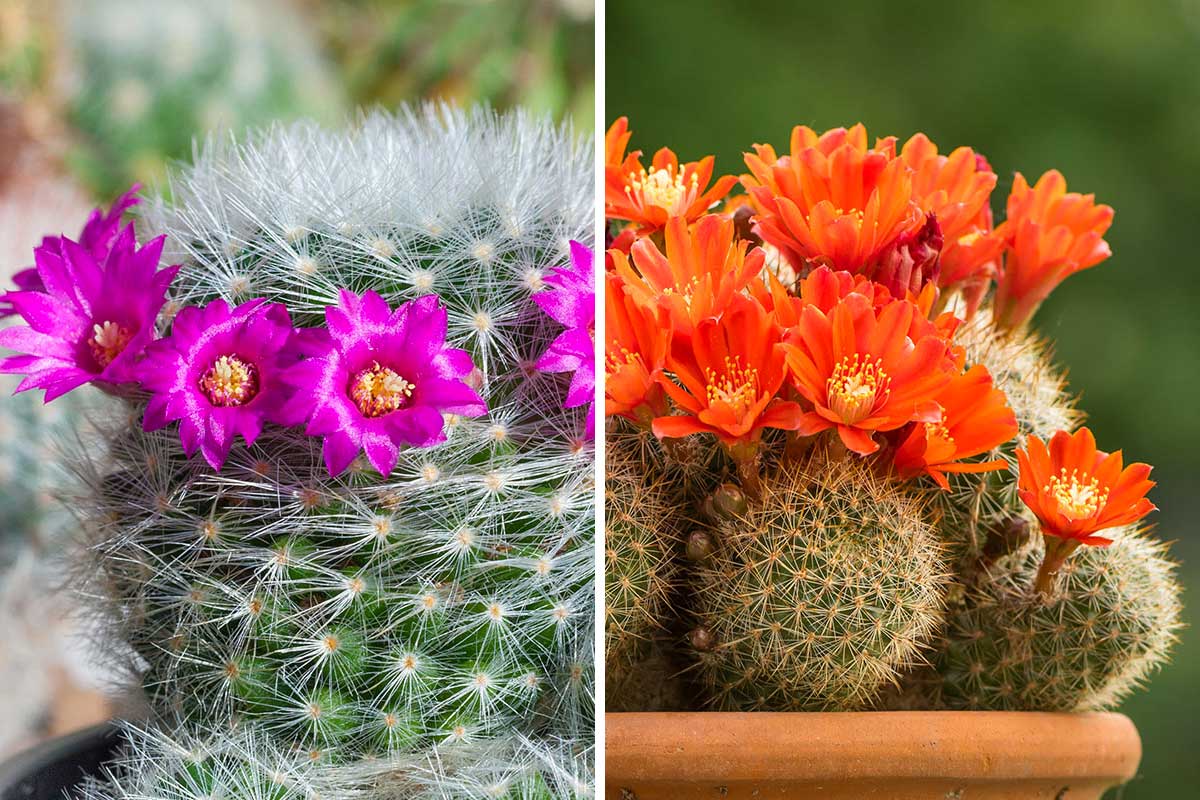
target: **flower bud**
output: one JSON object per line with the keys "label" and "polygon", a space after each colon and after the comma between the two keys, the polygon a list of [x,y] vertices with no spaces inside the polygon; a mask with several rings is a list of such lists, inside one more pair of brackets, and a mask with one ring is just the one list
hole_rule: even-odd
{"label": "flower bud", "polygon": [[716,548],[716,539],[708,530],[697,529],[690,534],[686,542],[685,553],[687,559],[698,564],[707,561],[712,555]]}

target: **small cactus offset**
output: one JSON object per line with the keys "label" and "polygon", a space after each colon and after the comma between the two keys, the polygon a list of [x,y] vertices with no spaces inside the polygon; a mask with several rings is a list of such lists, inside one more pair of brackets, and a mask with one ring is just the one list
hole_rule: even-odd
{"label": "small cactus offset", "polygon": [[1085,711],[1112,708],[1142,684],[1164,661],[1181,627],[1180,606],[1174,574],[1175,565],[1164,556],[1165,547],[1134,528],[1115,531],[1113,545],[1084,549],[1063,566],[1058,587],[1048,599],[1027,592],[1045,553],[1036,543],[1011,558],[1016,562],[982,582],[967,608],[949,616],[945,647],[938,660],[944,704],[950,707],[1015,710]]}
{"label": "small cactus offset", "polygon": [[[567,129],[525,117],[432,106],[364,117],[350,132],[301,123],[210,144],[172,180],[169,196],[139,205],[138,242],[113,209],[111,230],[88,245],[109,250],[103,261],[67,238],[38,250],[38,296],[73,306],[56,294],[64,276],[93,275],[110,296],[94,299],[77,362],[32,344],[40,366],[26,382],[52,395],[89,380],[123,398],[123,410],[99,421],[77,456],[84,544],[75,572],[90,608],[107,633],[104,656],[125,667],[147,701],[153,725],[129,755],[151,766],[117,770],[98,796],[157,796],[145,781],[191,782],[171,796],[211,796],[203,788],[286,776],[244,796],[297,797],[388,796],[413,765],[466,762],[518,741],[590,757],[594,713],[593,666],[592,289],[590,144]],[[159,728],[205,745],[198,759],[181,759]],[[7,333],[10,346],[29,346],[29,335]],[[540,781],[528,767],[513,786]],[[14,311],[28,315],[21,294],[13,293]],[[20,355],[4,364],[12,372],[29,362]]]}
{"label": "small cactus offset", "polygon": [[[677,518],[701,525],[656,573],[676,576],[669,607],[655,606],[656,623],[675,637],[666,647],[691,653],[691,671],[709,708],[742,710],[977,709],[1079,710],[1112,708],[1166,661],[1180,625],[1179,587],[1164,549],[1138,521],[1151,512],[1149,467],[1100,450],[1031,317],[1062,280],[1107,258],[1112,209],[1067,189],[1062,175],[1050,170],[1032,186],[1018,173],[999,225],[991,207],[997,176],[983,156],[964,146],[943,154],[924,134],[869,140],[863,125],[820,132],[797,125],[785,151],[755,144],[740,177],[719,174],[711,157],[684,164],[666,147],[646,162],[623,117],[606,134],[606,412],[609,451],[633,448]],[[626,479],[624,461],[609,462],[608,506],[637,509],[643,487]],[[609,589],[608,641],[623,636],[623,597]],[[619,662],[631,683],[658,665]],[[623,542],[609,527],[609,551]]]}

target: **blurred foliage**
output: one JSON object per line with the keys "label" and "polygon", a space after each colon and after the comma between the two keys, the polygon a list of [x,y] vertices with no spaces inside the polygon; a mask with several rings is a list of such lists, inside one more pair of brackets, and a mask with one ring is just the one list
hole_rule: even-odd
{"label": "blurred foliage", "polygon": [[71,64],[65,93],[66,115],[80,142],[73,155],[75,170],[99,196],[115,196],[135,178],[145,181],[159,177],[163,160],[189,157],[193,139],[211,130],[236,130],[305,114],[331,119],[340,111],[339,92],[314,39],[275,2],[223,0],[68,0],[66,47]]}
{"label": "blurred foliage", "polygon": [[213,130],[234,130],[303,115],[334,121],[343,111],[340,88],[312,33],[281,0],[0,0],[0,90],[23,101],[26,116],[42,123],[35,126],[43,140],[54,137],[73,173],[99,198],[111,198],[135,181],[152,182],[161,178],[169,161],[189,157],[194,140]]}
{"label": "blurred foliage", "polygon": [[43,80],[46,73],[46,62],[49,27],[44,18],[34,14],[32,0],[0,0],[0,87],[14,93],[25,94],[37,87]]}
{"label": "blurred foliage", "polygon": [[[821,129],[863,121],[872,136],[924,131],[945,150],[964,143],[985,154],[1001,178],[993,203],[1000,213],[1015,170],[1032,178],[1053,166],[1062,170],[1072,190],[1092,192],[1116,209],[1111,260],[1067,280],[1040,312],[1035,323],[1058,342],[1058,352],[1102,445],[1156,465],[1159,536],[1172,541],[1189,587],[1200,586],[1200,538],[1192,532],[1200,507],[1200,418],[1192,402],[1200,393],[1200,272],[1193,266],[1195,221],[1200,215],[1200,151],[1194,140],[1200,125],[1200,4],[1194,2],[1016,3],[993,0],[974,2],[796,4],[786,0],[699,4],[678,0],[609,0],[607,7],[606,109],[609,116],[630,115],[634,146],[649,152],[667,144],[689,160],[714,152],[719,172],[743,173],[741,154],[757,141],[786,146],[791,127],[799,122]],[[1144,735],[1142,774],[1121,796],[1132,799],[1190,796],[1200,782],[1200,761],[1190,756],[1200,711],[1200,645],[1188,630],[1170,666],[1124,708]]]}
{"label": "blurred foliage", "polygon": [[517,106],[563,118],[571,115],[586,130],[594,107],[594,0],[169,0],[0,0],[0,93],[21,99],[41,139],[58,138],[70,168],[98,197],[108,199],[137,179],[146,183],[162,177],[167,161],[189,157],[194,139],[212,130],[245,128],[302,115],[337,121],[349,105],[394,107],[419,98],[440,98],[466,104],[480,101],[502,109]]}
{"label": "blurred foliage", "polygon": [[360,105],[380,104],[390,108],[412,98],[442,98],[463,102],[484,102],[502,109],[518,105],[559,118],[571,114],[582,125],[594,115],[594,41],[593,0],[308,0],[328,49],[342,70],[347,92]]}

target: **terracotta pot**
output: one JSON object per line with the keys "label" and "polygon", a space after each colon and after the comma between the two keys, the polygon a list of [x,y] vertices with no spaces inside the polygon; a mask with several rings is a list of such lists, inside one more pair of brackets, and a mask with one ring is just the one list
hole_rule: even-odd
{"label": "terracotta pot", "polygon": [[998,800],[1003,799],[1098,800],[1105,790],[1133,778],[1141,758],[1141,743],[1130,719],[1115,713],[1068,714],[1005,712],[711,713],[611,713],[606,715],[606,797],[615,800],[659,800],[767,798],[886,798],[890,800]]}

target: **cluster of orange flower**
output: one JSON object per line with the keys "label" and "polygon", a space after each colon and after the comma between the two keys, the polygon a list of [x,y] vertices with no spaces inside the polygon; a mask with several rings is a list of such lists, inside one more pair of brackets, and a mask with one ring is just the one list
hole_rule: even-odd
{"label": "cluster of orange flower", "polygon": [[[990,296],[992,320],[1000,333],[1021,329],[1061,280],[1110,256],[1104,237],[1114,213],[1091,196],[1067,192],[1063,175],[1050,170],[1032,186],[1017,173],[1002,224],[994,224],[989,200],[998,179],[984,157],[963,146],[946,155],[920,133],[898,148],[894,136],[870,142],[862,125],[820,133],[798,125],[783,156],[765,144],[744,155],[749,174],[713,178],[714,158],[683,164],[665,147],[645,167],[640,151],[627,151],[630,133],[623,117],[606,134],[606,217],[617,222],[606,260],[606,414],[625,417],[666,439],[707,432],[718,436],[746,480],[753,481],[763,429],[783,429],[796,439],[834,429],[849,452],[888,458],[902,479],[926,474],[945,489],[948,473],[999,470],[1008,462],[978,458],[1015,438],[1019,427],[1005,397],[983,365],[968,365],[954,332]],[[1094,531],[1135,520],[1151,510],[1146,465],[1122,468],[1120,455],[1099,453],[1088,430],[1054,436],[1049,447],[1032,436],[1021,454],[1020,495],[1039,517],[1047,534],[1072,541],[1103,544]],[[748,194],[728,196],[739,179]]]}

